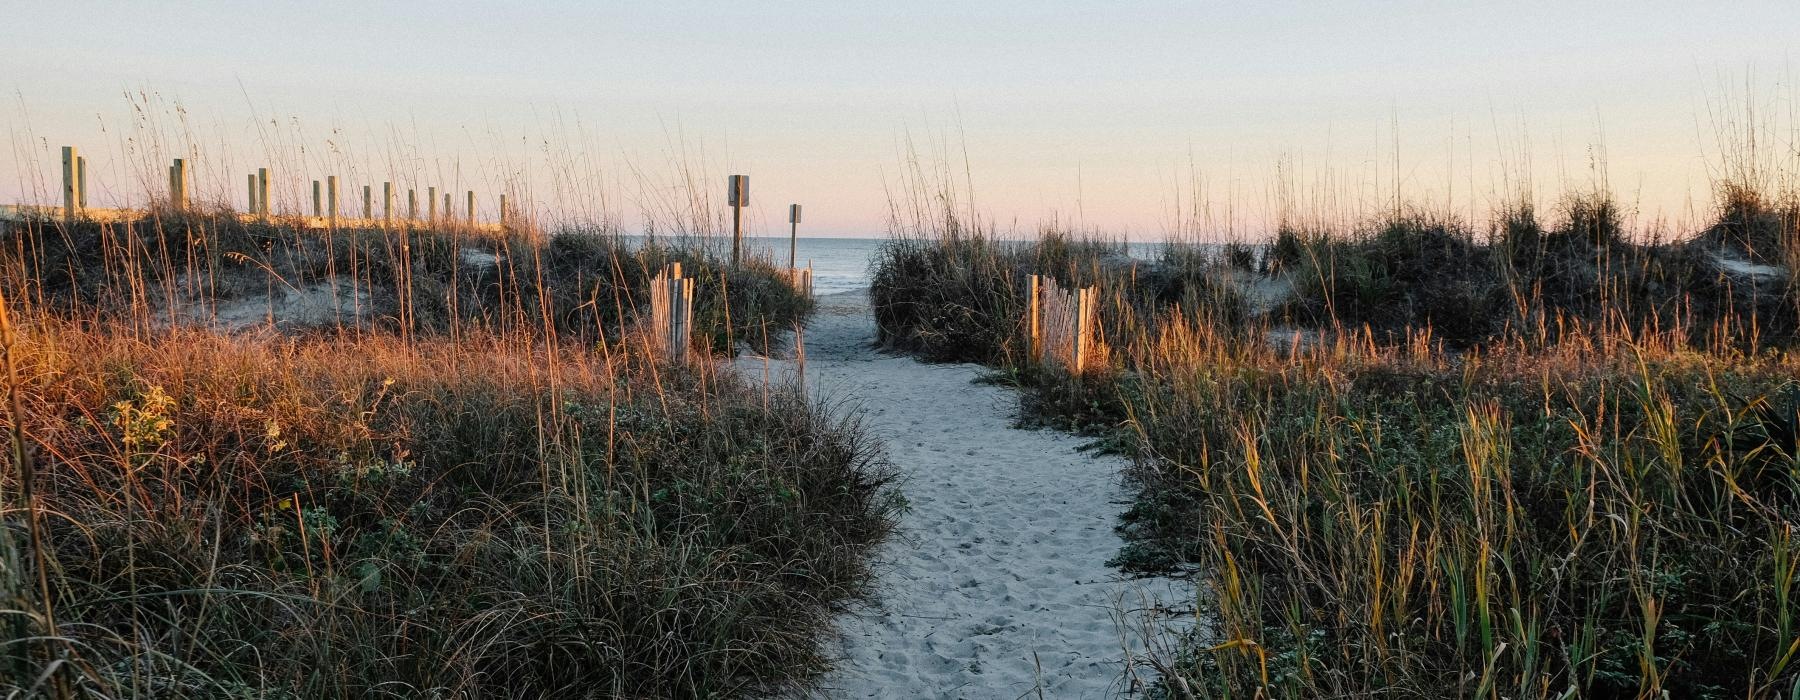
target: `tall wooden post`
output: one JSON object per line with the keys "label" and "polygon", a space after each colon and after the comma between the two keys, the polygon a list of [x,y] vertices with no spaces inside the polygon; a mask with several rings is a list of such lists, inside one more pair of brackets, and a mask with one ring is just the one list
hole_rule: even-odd
{"label": "tall wooden post", "polygon": [[257,200],[258,186],[257,176],[254,172],[247,175],[247,188],[246,213],[251,216],[255,216],[260,210]]}
{"label": "tall wooden post", "polygon": [[70,146],[62,147],[64,216],[66,221],[73,222],[78,216],[82,197],[80,180],[78,172],[79,168],[79,156],[76,147]]}
{"label": "tall wooden post", "polygon": [[427,207],[428,211],[427,222],[435,225],[437,217],[437,188],[433,186],[428,188],[427,197]]}
{"label": "tall wooden post", "polygon": [[372,198],[372,188],[368,185],[364,185],[362,189],[363,218],[365,222],[373,221]]}
{"label": "tall wooden post", "polygon": [[384,224],[391,224],[393,216],[394,195],[392,182],[384,182],[383,191],[383,200],[384,204],[383,209],[384,216],[383,217]]}
{"label": "tall wooden post", "polygon": [[267,218],[271,213],[269,172],[268,168],[259,168],[257,175],[257,187],[258,191],[257,202],[261,216]]}
{"label": "tall wooden post", "polygon": [[408,188],[408,200],[407,219],[409,223],[416,223],[418,219],[418,205],[416,189]]}
{"label": "tall wooden post", "polygon": [[503,227],[507,222],[508,216],[508,199],[507,194],[503,193],[499,195],[499,209],[498,220]]}
{"label": "tall wooden post", "polygon": [[452,201],[452,195],[447,191],[443,193],[443,216],[446,224],[454,223],[454,211]]}
{"label": "tall wooden post", "polygon": [[741,209],[748,204],[748,177],[743,175],[730,175],[728,183],[728,204],[732,207],[733,215],[733,234],[732,262],[735,266],[741,262],[742,234],[741,229]]}
{"label": "tall wooden post", "polygon": [[320,180],[312,180],[313,216],[316,218],[323,216],[323,197]]}
{"label": "tall wooden post", "polygon": [[176,158],[170,169],[170,204],[173,209],[180,210],[186,209],[188,200],[186,188],[188,179],[185,159]]}
{"label": "tall wooden post", "polygon": [[338,182],[338,176],[332,175],[327,177],[328,197],[328,226],[333,229],[337,228],[338,224],[338,211],[339,205]]}
{"label": "tall wooden post", "polygon": [[467,222],[471,225],[475,223],[476,208],[475,193],[472,191],[467,191],[466,198],[466,208]]}
{"label": "tall wooden post", "polygon": [[1029,361],[1038,361],[1042,353],[1041,338],[1040,279],[1038,275],[1029,275],[1027,281],[1028,345],[1027,349]]}
{"label": "tall wooden post", "polygon": [[797,226],[801,219],[801,213],[802,209],[799,203],[790,204],[790,270],[796,268],[797,264]]}
{"label": "tall wooden post", "polygon": [[76,157],[77,209],[84,211],[89,206],[88,201],[87,172],[85,155]]}

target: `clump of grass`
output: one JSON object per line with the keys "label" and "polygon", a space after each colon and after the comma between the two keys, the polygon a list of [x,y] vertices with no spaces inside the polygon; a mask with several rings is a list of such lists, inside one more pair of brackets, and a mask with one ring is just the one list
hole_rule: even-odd
{"label": "clump of grass", "polygon": [[[228,211],[178,212],[158,210],[145,220],[126,223],[37,221],[20,225],[21,233],[0,259],[13,295],[70,316],[164,324],[211,323],[222,307],[239,312],[236,321],[272,322],[285,328],[325,328],[455,337],[464,331],[541,332],[589,340],[620,337],[647,302],[648,281],[671,263],[682,263],[685,275],[696,280],[695,328],[713,349],[732,352],[739,341],[779,336],[810,314],[812,301],[784,282],[771,262],[754,257],[737,266],[725,264],[698,238],[630,240],[605,228],[573,228],[549,234],[526,228],[478,230],[454,224],[309,231],[296,220],[250,221]],[[284,316],[278,309],[287,297],[318,297],[314,311],[303,318]]]}
{"label": "clump of grass", "polygon": [[[8,650],[0,692],[93,697],[282,697],[441,696],[732,697],[796,689],[830,664],[821,647],[829,617],[864,590],[868,550],[886,536],[898,507],[891,467],[855,420],[835,418],[790,386],[751,387],[708,362],[674,366],[653,358],[637,321],[651,276],[676,261],[696,283],[695,341],[722,353],[779,335],[804,320],[812,305],[762,260],[728,266],[699,238],[628,240],[607,228],[542,232],[447,225],[318,230],[284,218],[258,222],[225,210],[155,210],[138,223],[35,221],[9,225],[0,280],[23,331],[6,353],[21,369],[8,388],[23,401],[3,411],[9,449],[37,468],[0,477],[6,505],[0,641]],[[36,473],[34,509],[18,501],[27,473]],[[39,541],[11,536],[36,521],[45,524]],[[300,314],[294,298],[326,301]]]}
{"label": "clump of grass", "polygon": [[36,315],[17,352],[28,376],[23,412],[6,412],[39,456],[56,609],[68,651],[28,673],[4,675],[9,692],[29,692],[42,678],[58,678],[90,696],[581,695],[615,697],[739,695],[790,686],[825,667],[819,635],[828,615],[861,590],[867,550],[887,532],[893,515],[892,475],[875,444],[854,424],[831,419],[790,390],[750,388],[728,375],[649,362],[626,341],[587,346],[492,335],[406,341],[388,335],[318,339],[174,329],[139,336]]}
{"label": "clump of grass", "polygon": [[[890,332],[900,339],[946,309],[988,309],[974,355],[1020,384],[1027,421],[1091,431],[1134,459],[1127,479],[1138,496],[1121,527],[1129,543],[1114,562],[1136,571],[1184,571],[1202,579],[1201,624],[1176,656],[1158,659],[1168,697],[1474,696],[1491,697],[1755,697],[1790,690],[1796,680],[1792,525],[1800,515],[1800,392],[1790,346],[1797,327],[1790,224],[1778,197],[1726,197],[1716,225],[1687,240],[1629,233],[1624,212],[1603,194],[1569,196],[1548,226],[1526,205],[1502,211],[1485,236],[1453,217],[1415,210],[1348,231],[1285,228],[1260,255],[1208,256],[1178,247],[1157,266],[1117,267],[1091,261],[1070,269],[1033,267],[1032,247],[908,239],[877,262],[877,303],[911,308]],[[1035,365],[1019,355],[1018,298],[1008,308],[944,282],[969,269],[1046,272],[1104,289],[1103,366],[1079,378]],[[1244,295],[1285,279],[1294,297],[1258,317]],[[952,347],[947,334],[924,333],[907,349],[930,356]],[[1281,322],[1312,326],[1294,341],[1272,342]],[[1200,289],[1170,295],[1177,278]]]}

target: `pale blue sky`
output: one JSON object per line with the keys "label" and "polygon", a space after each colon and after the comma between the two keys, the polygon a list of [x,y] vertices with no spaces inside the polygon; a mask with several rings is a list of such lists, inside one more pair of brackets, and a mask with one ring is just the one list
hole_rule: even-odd
{"label": "pale blue sky", "polygon": [[[1737,109],[1747,83],[1764,118],[1785,129],[1794,126],[1793,48],[1800,39],[1800,3],[1252,3],[703,3],[367,3],[189,3],[19,2],[0,21],[0,87],[12,94],[0,113],[14,146],[0,164],[0,200],[29,199],[55,175],[55,147],[73,142],[92,155],[96,198],[130,199],[152,173],[145,165],[187,137],[199,142],[201,189],[237,202],[244,171],[305,145],[309,155],[281,167],[313,177],[330,169],[354,184],[391,178],[491,191],[503,180],[527,182],[537,207],[568,209],[574,196],[551,175],[576,163],[599,163],[607,204],[632,224],[645,200],[638,182],[667,183],[677,150],[718,184],[729,171],[752,174],[755,226],[780,229],[787,201],[804,201],[814,234],[879,233],[908,133],[929,152],[967,147],[978,207],[1006,227],[1029,228],[1053,217],[1150,238],[1169,228],[1193,167],[1252,230],[1272,211],[1279,165],[1294,188],[1314,193],[1329,173],[1339,209],[1356,212],[1392,198],[1397,123],[1401,189],[1410,197],[1482,211],[1499,190],[1499,172],[1528,158],[1541,196],[1589,182],[1591,146],[1604,147],[1612,187],[1651,215],[1679,216],[1704,198],[1713,144],[1708,109]],[[125,91],[150,91],[162,150],[145,149]],[[190,126],[178,130],[167,113],[174,102],[184,107]]]}

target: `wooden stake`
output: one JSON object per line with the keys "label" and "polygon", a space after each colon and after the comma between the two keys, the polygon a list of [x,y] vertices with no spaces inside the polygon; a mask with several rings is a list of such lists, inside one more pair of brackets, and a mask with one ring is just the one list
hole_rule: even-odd
{"label": "wooden stake", "polygon": [[257,203],[260,208],[259,213],[266,219],[271,213],[269,172],[268,168],[259,168],[257,176],[258,182],[258,190]]}
{"label": "wooden stake", "polygon": [[260,210],[257,200],[258,181],[256,173],[250,173],[247,177],[247,207],[245,212],[253,216]]}
{"label": "wooden stake", "polygon": [[64,218],[71,222],[76,219],[79,212],[81,198],[77,149],[72,146],[64,146],[62,150],[63,172]]}
{"label": "wooden stake", "polygon": [[338,209],[339,205],[338,182],[338,176],[332,175],[327,177],[328,197],[328,224],[330,228],[335,229],[338,224]]}

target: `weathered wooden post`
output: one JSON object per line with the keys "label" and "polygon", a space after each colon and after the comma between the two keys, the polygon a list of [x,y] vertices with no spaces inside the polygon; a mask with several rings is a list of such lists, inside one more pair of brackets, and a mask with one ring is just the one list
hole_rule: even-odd
{"label": "weathered wooden post", "polygon": [[258,182],[257,187],[258,191],[257,202],[261,216],[265,218],[269,217],[271,212],[269,172],[268,168],[259,168],[257,175]]}
{"label": "weathered wooden post", "polygon": [[187,203],[187,196],[186,185],[188,180],[185,159],[176,158],[173,162],[169,172],[170,182],[170,207],[176,210],[185,210]]}
{"label": "weathered wooden post", "polygon": [[257,200],[258,187],[257,176],[254,172],[247,175],[247,207],[245,213],[251,216],[255,216],[260,210]]}
{"label": "weathered wooden post", "polygon": [[1032,361],[1041,361],[1042,350],[1041,337],[1040,292],[1040,279],[1038,275],[1027,275],[1027,350],[1028,358]]}
{"label": "weathered wooden post", "polygon": [[312,180],[313,210],[313,217],[317,218],[323,216],[323,197],[320,180]]}
{"label": "weathered wooden post", "polygon": [[447,190],[443,194],[443,215],[445,223],[449,224],[454,222],[454,211],[452,201],[452,196]]}
{"label": "weathered wooden post", "polygon": [[1076,300],[1075,317],[1073,321],[1074,335],[1071,343],[1072,365],[1072,372],[1077,375],[1083,371],[1087,356],[1087,335],[1091,330],[1090,313],[1092,309],[1093,290],[1084,288],[1076,290]]}
{"label": "weathered wooden post", "polygon": [[474,191],[467,191],[466,198],[466,210],[467,222],[471,225],[475,224],[476,212],[476,201]]}
{"label": "weathered wooden post", "polygon": [[64,216],[66,221],[72,222],[78,217],[82,195],[79,174],[79,156],[76,147],[70,146],[62,147]]}
{"label": "weathered wooden post", "polygon": [[437,188],[433,186],[428,188],[427,197],[427,205],[428,213],[427,222],[435,225],[437,217]]}
{"label": "weathered wooden post", "polygon": [[416,189],[408,188],[408,200],[407,219],[409,223],[416,224],[418,219],[418,205]]}
{"label": "weathered wooden post", "polygon": [[732,207],[733,215],[733,237],[732,260],[733,265],[738,265],[741,261],[742,234],[741,229],[741,209],[748,204],[748,177],[743,175],[730,175],[728,183],[728,204]]}
{"label": "weathered wooden post", "polygon": [[78,156],[76,158],[77,202],[77,209],[84,211],[88,206],[88,190],[86,173],[87,173],[85,156]]}
{"label": "weathered wooden post", "polygon": [[338,182],[338,176],[332,175],[327,177],[328,189],[328,226],[332,229],[336,229],[338,225],[338,211],[339,205]]}
{"label": "weathered wooden post", "polygon": [[373,221],[372,208],[372,188],[368,185],[364,185],[362,189],[362,205],[363,203],[362,217],[365,223]]}
{"label": "weathered wooden post", "polygon": [[790,204],[789,214],[790,224],[790,269],[796,268],[797,264],[797,226],[800,222],[802,209],[799,203]]}
{"label": "weathered wooden post", "polygon": [[384,225],[391,225],[393,217],[394,194],[393,190],[393,186],[391,182],[384,182],[383,191],[383,219]]}
{"label": "weathered wooden post", "polygon": [[499,222],[504,228],[508,219],[508,199],[507,194],[503,193],[499,195]]}

